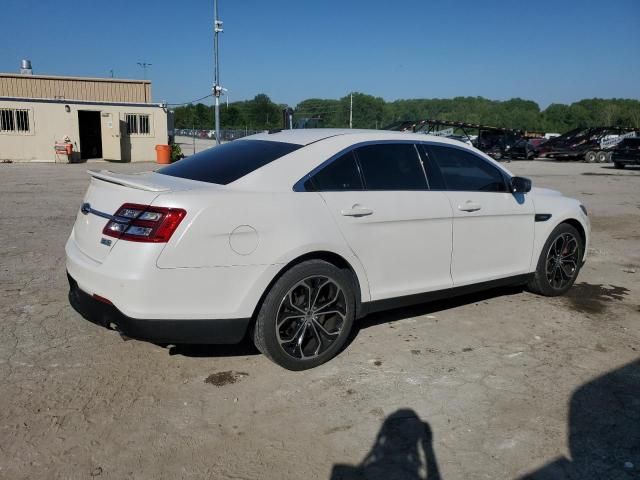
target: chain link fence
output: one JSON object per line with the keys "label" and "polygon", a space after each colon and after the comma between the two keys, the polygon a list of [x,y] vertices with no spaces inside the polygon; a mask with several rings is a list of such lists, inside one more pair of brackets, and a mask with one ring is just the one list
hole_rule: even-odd
{"label": "chain link fence", "polygon": [[[215,130],[195,129],[174,129],[174,136],[188,137],[192,137],[204,139],[215,139]],[[221,137],[221,141],[229,141],[258,133],[264,132],[264,130],[244,129],[221,129],[220,133]]]}

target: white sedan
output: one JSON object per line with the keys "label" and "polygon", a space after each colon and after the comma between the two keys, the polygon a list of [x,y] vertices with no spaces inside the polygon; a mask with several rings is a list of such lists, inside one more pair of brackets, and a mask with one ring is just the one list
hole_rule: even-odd
{"label": "white sedan", "polygon": [[316,366],[334,357],[345,344],[354,320],[369,313],[500,285],[521,284],[542,295],[562,295],[572,286],[584,261],[591,227],[583,205],[552,190],[533,188],[529,179],[515,176],[480,151],[449,139],[399,132],[315,129],[282,131],[259,134],[206,150],[154,172],[131,174],[91,171],[91,181],[66,247],[71,304],[87,318],[131,336],[160,343],[236,343],[249,334],[260,351],[284,368],[300,370]]}

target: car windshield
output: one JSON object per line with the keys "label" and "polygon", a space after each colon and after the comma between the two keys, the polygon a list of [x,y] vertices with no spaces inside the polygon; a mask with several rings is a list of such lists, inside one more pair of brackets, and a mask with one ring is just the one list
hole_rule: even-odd
{"label": "car windshield", "polygon": [[168,166],[158,170],[157,173],[182,178],[224,185],[228,184],[302,147],[302,145],[280,142],[257,140],[237,140],[202,151]]}

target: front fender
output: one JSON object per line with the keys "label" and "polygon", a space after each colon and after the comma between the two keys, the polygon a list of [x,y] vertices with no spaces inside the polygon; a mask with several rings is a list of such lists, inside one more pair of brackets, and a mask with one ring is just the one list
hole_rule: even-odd
{"label": "front fender", "polygon": [[554,196],[542,196],[534,198],[534,202],[536,214],[550,214],[551,216],[547,221],[536,221],[534,231],[534,245],[530,269],[533,272],[536,268],[545,243],[554,229],[559,225],[567,222],[571,223],[576,222],[582,227],[585,242],[583,256],[583,263],[586,259],[590,241],[591,226],[588,216],[584,213],[580,207],[580,202],[574,199],[563,197],[552,195]]}

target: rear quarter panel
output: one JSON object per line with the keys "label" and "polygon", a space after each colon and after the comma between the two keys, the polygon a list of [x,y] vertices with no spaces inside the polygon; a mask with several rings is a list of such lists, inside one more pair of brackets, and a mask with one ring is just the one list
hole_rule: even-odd
{"label": "rear quarter panel", "polygon": [[[164,206],[184,208],[189,213],[157,260],[157,267],[163,269],[224,267],[262,265],[285,265],[303,255],[318,251],[328,251],[339,255],[351,264],[359,280],[363,301],[368,301],[369,291],[365,273],[358,260],[346,244],[320,194],[309,192],[248,192],[227,190],[223,192],[182,192],[160,196],[155,202]],[[262,278],[254,288],[266,288],[272,279],[273,272],[270,268],[270,278]]]}

